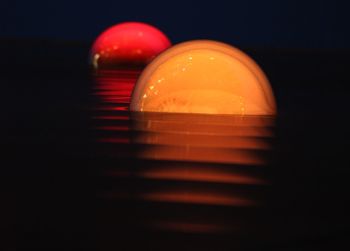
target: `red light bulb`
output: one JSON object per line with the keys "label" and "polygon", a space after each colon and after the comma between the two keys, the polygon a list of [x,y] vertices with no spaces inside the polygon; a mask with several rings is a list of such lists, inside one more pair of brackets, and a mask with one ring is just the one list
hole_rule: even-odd
{"label": "red light bulb", "polygon": [[149,62],[161,52],[171,46],[171,43],[164,33],[152,26],[144,23],[136,22],[127,22],[118,24],[111,27],[98,36],[92,47],[90,55],[90,62],[95,69],[105,69],[129,67],[142,67],[149,63]]}

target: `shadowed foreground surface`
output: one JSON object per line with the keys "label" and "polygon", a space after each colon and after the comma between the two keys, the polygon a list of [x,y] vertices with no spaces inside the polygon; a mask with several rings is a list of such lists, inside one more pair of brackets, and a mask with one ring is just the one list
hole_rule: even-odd
{"label": "shadowed foreground surface", "polygon": [[349,51],[257,50],[245,49],[264,69],[271,81],[277,101],[279,114],[276,118],[165,114],[130,114],[127,109],[133,84],[140,71],[133,69],[103,73],[92,77],[87,66],[88,45],[40,41],[1,41],[1,49],[4,53],[4,59],[0,64],[0,80],[2,88],[1,145],[2,158],[1,173],[1,192],[3,212],[0,217],[4,240],[1,244],[3,250],[27,250],[31,249],[70,250],[84,249],[103,250],[310,250],[333,249],[348,245],[346,233],[349,229],[348,182],[350,171],[348,167],[349,124],[346,118],[350,78],[346,71],[349,65]]}

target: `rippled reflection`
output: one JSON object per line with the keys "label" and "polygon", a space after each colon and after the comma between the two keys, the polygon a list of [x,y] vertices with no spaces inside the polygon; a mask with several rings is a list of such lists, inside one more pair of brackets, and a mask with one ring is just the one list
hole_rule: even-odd
{"label": "rippled reflection", "polygon": [[147,145],[137,153],[137,157],[142,158],[165,160],[204,162],[251,165],[263,165],[266,161],[260,152],[269,150],[271,147],[269,140],[273,135],[271,126],[273,125],[273,118],[269,117],[254,117],[202,115],[186,114],[159,115],[155,113],[137,113],[132,115],[133,123],[133,130],[138,132],[133,139],[134,143]]}
{"label": "rippled reflection", "polygon": [[97,135],[97,141],[102,142],[116,144],[128,144],[130,143],[128,131],[130,130],[129,123],[129,117],[128,107],[130,102],[132,90],[141,71],[136,69],[130,70],[118,69],[120,70],[109,70],[99,71],[98,75],[95,75],[94,85],[92,94],[94,98],[94,104],[92,116],[94,129]]}
{"label": "rippled reflection", "polygon": [[[137,198],[152,202],[165,203],[186,204],[232,208],[242,207],[247,208],[256,208],[263,204],[262,194],[268,182],[264,174],[264,169],[268,164],[268,155],[272,149],[274,117],[215,116],[211,115],[140,113],[133,113],[131,117],[132,125],[132,144],[141,146],[134,154],[137,159],[151,160],[150,164],[134,171],[134,176],[152,182],[164,182],[160,188],[139,191]],[[192,231],[217,231],[230,230],[234,226],[241,229],[246,226],[236,221],[222,222],[214,217],[209,222],[214,220],[209,227],[207,217],[201,219],[197,219],[195,223],[190,220],[178,219],[176,223],[171,219],[151,222],[150,226],[171,230],[186,231],[186,226]],[[201,225],[204,229],[199,229]]]}
{"label": "rippled reflection", "polygon": [[[118,226],[131,231],[138,230],[145,234],[155,230],[160,233],[221,234],[232,236],[245,236],[252,233],[256,234],[264,228],[261,210],[265,204],[266,192],[269,188],[268,170],[273,150],[274,126],[274,117],[188,114],[136,113],[128,113],[131,89],[137,77],[137,72],[122,72],[116,77],[109,74],[98,79],[95,91],[96,101],[93,118],[97,144],[96,153],[101,159],[101,184],[98,190],[98,194],[105,206],[101,208],[101,217],[105,218],[100,228],[108,227],[108,231]],[[118,215],[121,209],[124,213]]]}
{"label": "rippled reflection", "polygon": [[[95,110],[104,111],[127,111],[130,101],[131,97],[131,93],[134,87],[136,81],[142,70],[135,69],[133,70],[109,70],[100,71],[98,75],[95,76],[95,83],[94,87],[93,94],[96,98],[95,106]],[[101,113],[98,119],[115,120],[123,119],[122,115],[118,114],[116,118],[113,114],[106,114]]]}

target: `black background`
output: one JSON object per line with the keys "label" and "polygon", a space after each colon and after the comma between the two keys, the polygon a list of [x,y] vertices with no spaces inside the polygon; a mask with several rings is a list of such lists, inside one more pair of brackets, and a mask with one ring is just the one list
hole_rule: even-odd
{"label": "black background", "polygon": [[[56,250],[101,249],[98,236],[102,234],[121,234],[117,240],[122,242],[103,248],[117,250],[138,249],[155,250],[157,246],[166,246],[171,250],[195,247],[199,243],[205,246],[203,239],[175,237],[176,242],[171,238],[152,236],[148,239],[141,233],[126,232],[122,230],[101,229],[98,221],[101,207],[96,197],[96,190],[106,185],[97,177],[101,159],[95,157],[97,147],[91,139],[91,88],[94,84],[87,63],[89,48],[95,37],[107,27],[122,21],[143,21],[155,25],[167,34],[174,43],[201,38],[221,40],[237,46],[253,57],[263,68],[270,80],[276,96],[279,114],[277,118],[275,164],[271,172],[277,186],[273,194],[275,204],[280,206],[282,212],[278,224],[292,227],[283,239],[277,239],[263,247],[253,247],[257,250],[331,250],[347,244],[347,232],[350,220],[348,216],[349,164],[348,154],[349,140],[348,104],[349,100],[349,48],[350,42],[348,4],[344,1],[176,1],[20,1],[1,1],[0,29],[1,143],[1,228],[3,232],[1,244],[4,250],[22,250],[37,249]],[[212,238],[213,243],[221,242],[221,250],[230,246],[230,239],[223,240]],[[300,227],[292,222],[305,222]],[[118,213],[128,213],[128,208],[124,209]],[[294,235],[300,231],[308,235]]]}
{"label": "black background", "polygon": [[73,1],[64,0],[60,1],[53,1],[35,0],[31,1],[17,0],[2,0],[0,11],[0,37],[17,37],[68,40],[92,41],[98,34],[111,25],[125,21],[143,21],[154,25],[164,31],[174,43],[193,39],[204,38],[224,41],[239,46],[269,47],[344,48],[349,48],[350,36],[348,25],[350,18],[348,14],[349,5],[347,1],[336,0],[280,1],[275,0],[261,1],[256,0],[246,1],[226,1],[222,0],[214,1],[153,1],[124,1],[116,0],[86,1],[81,0]]}

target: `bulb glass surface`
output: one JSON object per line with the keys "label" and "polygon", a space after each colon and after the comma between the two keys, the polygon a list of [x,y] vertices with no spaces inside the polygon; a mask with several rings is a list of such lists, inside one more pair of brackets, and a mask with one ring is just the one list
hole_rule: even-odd
{"label": "bulb glass surface", "polygon": [[90,54],[90,62],[95,69],[104,69],[120,67],[143,66],[148,63],[161,52],[168,48],[171,44],[165,34],[158,29],[148,24],[137,22],[126,22],[124,23],[118,24],[111,27],[98,36],[93,45]]}
{"label": "bulb glass surface", "polygon": [[260,67],[248,56],[240,50],[223,43],[203,40],[181,43],[169,49],[161,54],[147,66],[141,75],[134,89],[130,109],[132,111],[166,112],[181,113],[226,114],[247,115],[274,115],[276,111],[275,100],[269,82]]}

